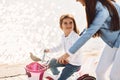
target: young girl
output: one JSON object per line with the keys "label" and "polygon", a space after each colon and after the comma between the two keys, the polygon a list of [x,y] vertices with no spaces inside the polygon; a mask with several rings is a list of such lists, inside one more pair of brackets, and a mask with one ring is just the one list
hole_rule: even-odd
{"label": "young girl", "polygon": [[107,45],[104,49],[102,53],[102,55],[98,64],[98,66],[96,70],[96,74],[97,80],[106,80],[104,76],[105,76],[105,73],[112,64],[112,66],[110,74],[110,80],[120,80],[120,56],[119,58],[120,54],[120,6],[116,3],[110,0],[75,0],[79,2],[84,6],[85,6],[87,19],[87,24],[88,24],[86,32],[81,36],[65,54],[58,59],[59,64],[60,63],[64,63],[65,59],[75,54],[78,50],[79,49],[92,37],[101,37],[103,40]]}
{"label": "young girl", "polygon": [[[75,20],[73,16],[69,14],[64,14],[66,15],[62,15],[60,18],[60,26],[61,30],[65,33],[62,35],[61,44],[53,48],[49,49],[45,49],[44,52],[46,53],[50,52],[51,53],[55,52],[62,51],[66,52],[74,43],[79,37],[79,33],[77,29]],[[64,67],[60,76],[57,80],[65,80],[69,77],[75,72],[79,70],[81,65],[81,56],[79,50],[76,54],[70,57],[69,58],[68,60],[67,58],[65,64],[62,64],[58,62],[56,58],[52,59],[50,62],[49,66],[51,71],[52,71],[53,75],[57,75],[61,72],[56,68],[60,67]],[[59,55],[62,53],[58,54]]]}

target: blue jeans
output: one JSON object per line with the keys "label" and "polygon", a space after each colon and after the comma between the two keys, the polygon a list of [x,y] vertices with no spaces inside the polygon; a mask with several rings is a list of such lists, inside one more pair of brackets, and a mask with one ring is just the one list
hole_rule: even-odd
{"label": "blue jeans", "polygon": [[78,71],[80,68],[80,66],[70,65],[72,64],[66,64],[66,65],[58,63],[56,59],[52,59],[50,62],[49,67],[50,65],[50,69],[54,75],[57,75],[61,72],[56,68],[61,67],[65,67],[62,71],[62,72],[58,80],[65,80],[70,77],[73,73]]}

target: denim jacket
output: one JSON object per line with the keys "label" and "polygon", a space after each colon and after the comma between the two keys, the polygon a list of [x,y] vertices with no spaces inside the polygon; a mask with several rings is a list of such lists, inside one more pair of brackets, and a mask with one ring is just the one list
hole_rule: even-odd
{"label": "denim jacket", "polygon": [[[116,31],[110,31],[110,24],[111,18],[109,12],[107,8],[101,4],[102,3],[98,1],[96,7],[96,16],[89,28],[87,29],[85,33],[81,35],[81,36],[73,45],[68,51],[69,56],[70,55],[73,54],[87,42],[99,29],[102,33],[101,37],[103,41],[111,47],[114,47],[119,48],[120,46],[120,30]],[[120,7],[117,3],[113,3],[115,6],[118,12],[118,13],[120,17]]]}

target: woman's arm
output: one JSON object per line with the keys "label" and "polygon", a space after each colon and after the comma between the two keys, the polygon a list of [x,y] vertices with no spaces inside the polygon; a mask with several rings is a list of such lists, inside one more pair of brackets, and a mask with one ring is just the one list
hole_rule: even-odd
{"label": "woman's arm", "polygon": [[94,35],[102,26],[106,20],[109,16],[109,13],[106,7],[105,7],[99,2],[98,1],[96,8],[96,16],[92,23],[88,29],[86,31],[75,43],[68,51],[68,54],[71,55],[73,54],[80,48]]}

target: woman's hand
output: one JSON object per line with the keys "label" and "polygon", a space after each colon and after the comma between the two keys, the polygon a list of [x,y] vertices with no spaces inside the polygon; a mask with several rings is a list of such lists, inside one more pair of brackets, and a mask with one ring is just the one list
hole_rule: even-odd
{"label": "woman's hand", "polygon": [[68,61],[67,58],[70,56],[66,53],[59,58],[58,59],[57,61],[61,64],[65,64],[69,62]]}

